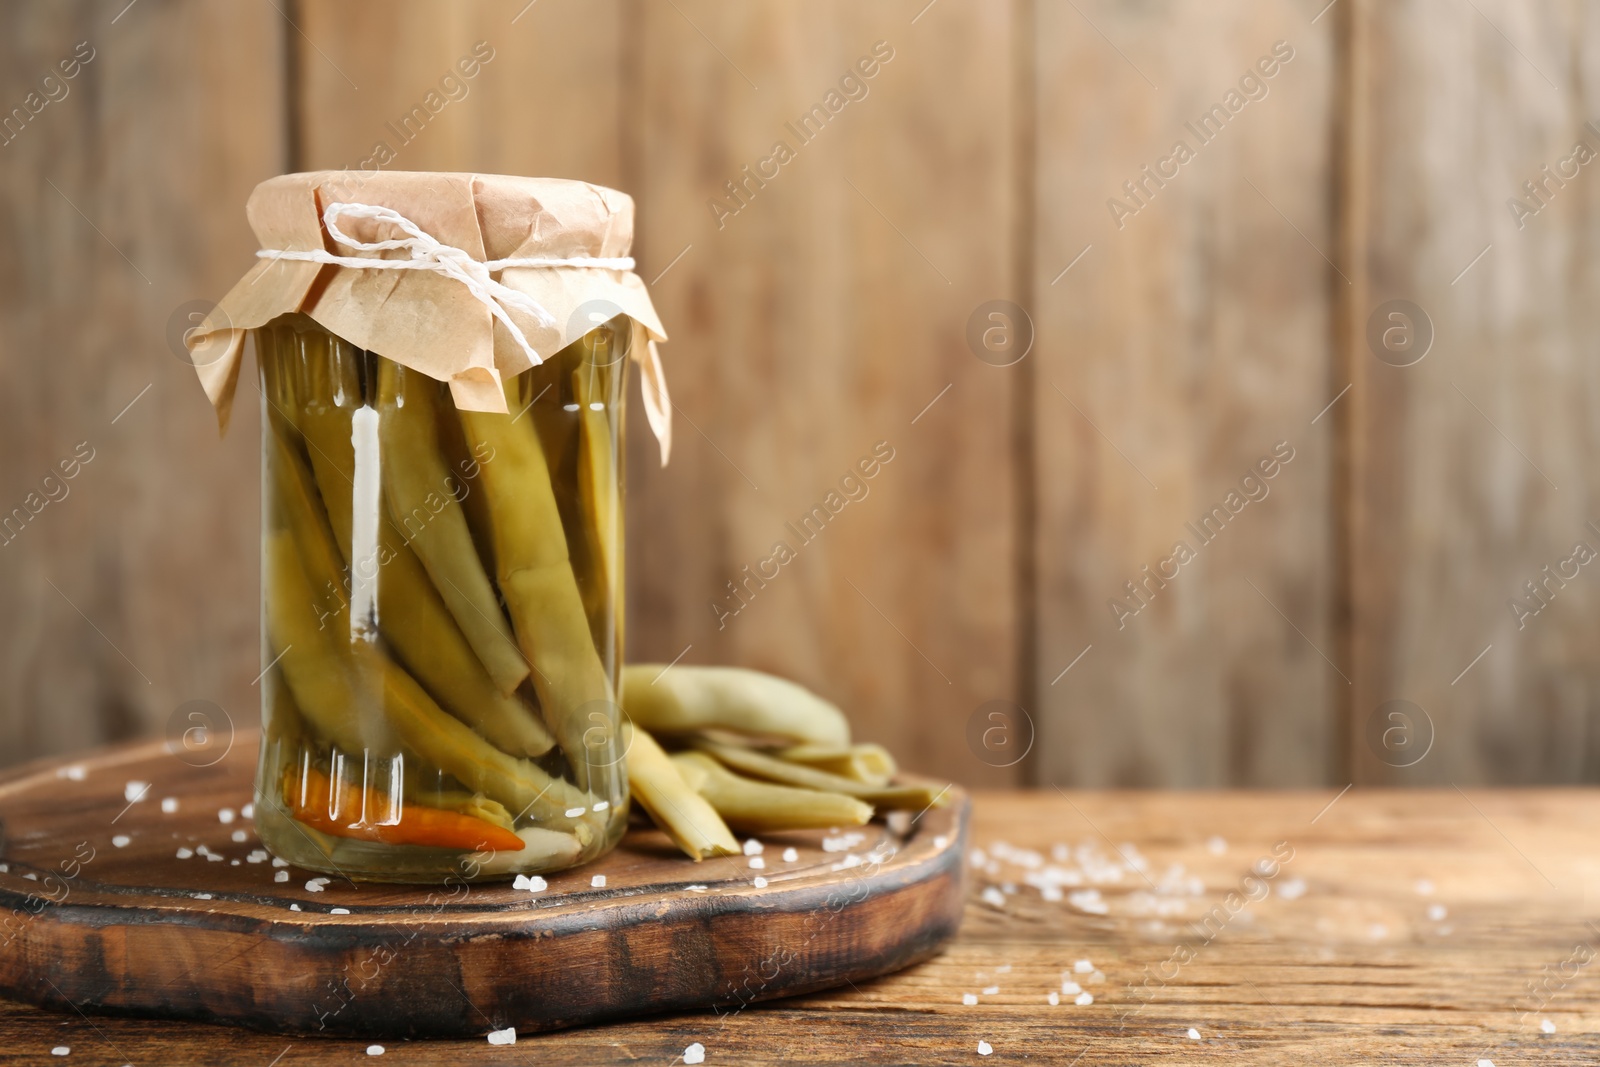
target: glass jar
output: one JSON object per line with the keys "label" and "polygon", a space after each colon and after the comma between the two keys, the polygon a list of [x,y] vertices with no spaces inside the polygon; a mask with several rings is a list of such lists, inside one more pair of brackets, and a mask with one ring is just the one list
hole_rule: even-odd
{"label": "glass jar", "polygon": [[616,699],[621,653],[623,409],[632,323],[614,317],[504,385],[509,414],[457,410],[448,385],[345,341],[303,314],[291,312],[252,330],[258,355],[263,427],[263,736],[255,806],[258,835],[274,854],[300,867],[376,881],[468,880],[557,870],[594,859],[614,846],[624,829],[627,796]]}

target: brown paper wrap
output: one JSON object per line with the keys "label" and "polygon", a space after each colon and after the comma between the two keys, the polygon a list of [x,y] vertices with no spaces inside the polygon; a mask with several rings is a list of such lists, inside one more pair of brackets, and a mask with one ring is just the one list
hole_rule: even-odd
{"label": "brown paper wrap", "polygon": [[[506,412],[501,380],[527,370],[533,362],[512,335],[460,281],[430,271],[358,268],[264,257],[233,287],[202,324],[186,338],[200,381],[225,427],[231,410],[247,331],[297,310],[351,343],[449,384],[456,405],[463,410]],[[356,258],[411,258],[405,249],[359,252],[330,239],[321,218],[328,203],[341,202],[390,207],[437,240],[482,261],[516,258],[627,257],[633,236],[633,201],[623,193],[580,181],[457,173],[388,172],[371,175],[326,171],[279,176],[258,184],[247,203],[247,217],[264,250],[323,251]],[[539,302],[555,321],[546,326],[513,307],[506,309],[540,358],[553,354],[598,324],[579,309],[595,301],[607,303],[606,314],[625,313],[635,324],[633,355],[641,364],[646,412],[666,460],[670,449],[671,406],[654,344],[667,339],[641,279],[633,272],[593,267],[506,267],[497,280]],[[389,222],[346,217],[338,224],[349,236],[370,243],[404,236]]]}

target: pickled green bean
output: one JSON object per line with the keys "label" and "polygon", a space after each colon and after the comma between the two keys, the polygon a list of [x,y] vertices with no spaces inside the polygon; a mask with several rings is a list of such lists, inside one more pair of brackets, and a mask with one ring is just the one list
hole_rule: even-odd
{"label": "pickled green bean", "polygon": [[756,778],[806,788],[846,794],[885,808],[918,810],[945,804],[948,788],[936,789],[927,785],[915,784],[874,786],[805,766],[788,762],[749,748],[717,742],[703,737],[693,737],[688,742],[692,747],[710,755],[731,769]]}
{"label": "pickled green bean", "polygon": [[734,855],[740,851],[739,844],[726,824],[708,801],[686,783],[677,767],[648,733],[624,724],[623,735],[627,749],[626,762],[631,795],[650,815],[657,825],[691,858],[698,861],[708,856]]}
{"label": "pickled green bean", "polygon": [[631,720],[654,733],[673,735],[713,728],[786,738],[795,741],[839,746],[850,744],[849,723],[838,708],[795,683],[768,674],[741,668],[633,664],[622,669],[622,706]]}
{"label": "pickled green bean", "polygon": [[699,752],[682,752],[671,757],[686,782],[706,799],[731,828],[748,832],[768,832],[866,824],[873,815],[873,806],[848,795],[757,781],[732,773],[711,757]]}

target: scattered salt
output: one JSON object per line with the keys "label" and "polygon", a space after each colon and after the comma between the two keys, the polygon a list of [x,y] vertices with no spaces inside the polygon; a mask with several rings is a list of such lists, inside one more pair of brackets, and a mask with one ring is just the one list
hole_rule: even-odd
{"label": "scattered salt", "polygon": [[1480,1058],[1477,1062],[1477,1067],[1495,1067],[1493,1061],[1487,1058]]}
{"label": "scattered salt", "polygon": [[289,879],[289,873],[285,870],[281,870],[275,873],[274,880],[279,883],[287,882]]}
{"label": "scattered salt", "polygon": [[166,797],[161,802],[161,811],[166,814],[170,814],[175,813],[178,809],[178,800],[173,797]]}
{"label": "scattered salt", "polygon": [[1285,900],[1294,900],[1304,895],[1307,887],[1305,881],[1300,878],[1291,878],[1280,885],[1277,892]]}
{"label": "scattered salt", "polygon": [[252,864],[256,864],[266,861],[269,857],[269,853],[263,849],[255,849],[247,857],[247,861]]}
{"label": "scattered salt", "polygon": [[248,837],[247,832],[242,829],[232,831],[231,838],[235,843],[242,843],[246,841]]}
{"label": "scattered salt", "polygon": [[302,910],[298,903],[290,903],[290,910],[295,912],[299,912]]}
{"label": "scattered salt", "polygon": [[1106,982],[1106,977],[1103,972],[1096,970],[1090,974],[1086,980],[1090,984],[1100,984]]}
{"label": "scattered salt", "polygon": [[510,1045],[516,1043],[516,1032],[514,1027],[509,1027],[504,1029],[492,1031],[487,1035],[488,1042],[492,1045]]}
{"label": "scattered salt", "polygon": [[185,859],[191,858],[195,854],[193,850],[186,847],[179,847],[176,852],[176,858]]}
{"label": "scattered salt", "polygon": [[1369,928],[1368,934],[1371,939],[1376,940],[1380,940],[1386,937],[1388,932],[1387,928],[1384,924],[1378,923],[1374,923]]}
{"label": "scattered salt", "polygon": [[1082,1006],[1090,1005],[1094,1003],[1094,998],[1092,994],[1087,992],[1081,992],[1075,999],[1075,1004]]}
{"label": "scattered salt", "polygon": [[1556,1032],[1556,1028],[1553,1022],[1548,1019],[1544,1019],[1540,1025],[1541,1031],[1547,1034],[1551,1034]]}
{"label": "scattered salt", "polygon": [[768,884],[767,879],[761,876],[756,876],[753,880],[753,885],[757,888],[765,888]]}
{"label": "scattered salt", "polygon": [[1039,888],[1040,895],[1043,900],[1047,902],[1059,902],[1064,899],[1064,895],[1060,889],[1053,885],[1044,885]]}
{"label": "scattered salt", "polygon": [[603,812],[609,809],[609,801],[602,800],[598,802],[591,807],[591,811],[596,812]]}
{"label": "scattered salt", "polygon": [[527,883],[525,888],[530,892],[541,892],[548,888],[548,882],[541,876],[536,875],[527,877]]}
{"label": "scattered salt", "polygon": [[569,818],[574,818],[579,817],[585,814],[585,808],[581,806],[566,809],[565,815]]}
{"label": "scattered salt", "polygon": [[1093,972],[1095,968],[1091,961],[1087,959],[1080,959],[1075,962],[1073,969],[1075,973],[1084,974]]}
{"label": "scattered salt", "polygon": [[126,847],[131,842],[131,838],[127,835],[121,834],[113,836],[112,841],[113,847],[120,848]]}
{"label": "scattered salt", "polygon": [[240,814],[245,820],[253,819],[254,809],[253,803],[246,803],[241,810]]}
{"label": "scattered salt", "polygon": [[306,891],[314,893],[323,891],[323,887],[331,880],[326,878],[315,878],[308,880],[305,884]]}
{"label": "scattered salt", "polygon": [[207,851],[206,855],[206,859],[211,862],[221,862],[225,857],[215,852]]}
{"label": "scattered salt", "polygon": [[385,1050],[384,1046],[376,1044],[367,1046],[366,1052],[370,1056],[379,1056],[384,1054]]}
{"label": "scattered salt", "polygon": [[962,995],[962,1003],[966,1006],[972,1006],[978,1004],[978,999],[976,994],[967,993]]}
{"label": "scattered salt", "polygon": [[1068,995],[1076,995],[1082,992],[1081,986],[1075,981],[1064,979],[1061,986],[1061,993]]}
{"label": "scattered salt", "polygon": [[1003,908],[1005,905],[1005,900],[1003,894],[996,888],[992,886],[988,886],[981,893],[981,899],[986,903],[996,908]]}
{"label": "scattered salt", "polygon": [[600,874],[592,876],[591,883],[591,887],[596,888],[604,888],[607,883],[607,879],[606,875]]}
{"label": "scattered salt", "polygon": [[86,777],[86,769],[80,765],[71,765],[57,770],[57,776],[69,779],[75,781],[83,781]]}
{"label": "scattered salt", "polygon": [[289,866],[288,862],[280,858],[274,857],[272,860],[272,866],[276,868],[284,868]]}
{"label": "scattered salt", "polygon": [[746,856],[758,856],[762,854],[764,850],[764,845],[758,840],[753,838],[745,841],[743,845],[743,854]]}
{"label": "scattered salt", "polygon": [[1060,1001],[1060,995],[1056,992],[1052,991],[1047,996],[1048,1003],[1053,1006],[1059,1005]]}
{"label": "scattered salt", "polygon": [[1420,879],[1415,882],[1414,889],[1418,895],[1431,895],[1435,888],[1433,883],[1427,879]]}
{"label": "scattered salt", "polygon": [[237,819],[237,814],[233,809],[224,807],[218,810],[217,815],[219,822],[225,825],[233,823]]}
{"label": "scattered salt", "polygon": [[64,1057],[70,1054],[70,1047],[66,1046],[57,1046],[51,1049],[52,1055]]}
{"label": "scattered salt", "polygon": [[704,1045],[698,1042],[694,1042],[687,1047],[683,1054],[683,1062],[688,1065],[694,1065],[704,1062],[705,1056],[705,1050]]}
{"label": "scattered salt", "polygon": [[1207,848],[1212,854],[1219,855],[1226,853],[1228,846],[1226,840],[1220,836],[1214,835],[1207,840]]}
{"label": "scattered salt", "polygon": [[997,995],[1000,991],[1000,987],[997,985],[991,985],[982,990],[983,995]]}
{"label": "scattered salt", "polygon": [[685,887],[689,891],[702,892],[706,892],[708,889],[707,885],[696,884]]}
{"label": "scattered salt", "polygon": [[209,900],[213,899],[212,894],[208,893],[194,893],[195,899]]}
{"label": "scattered salt", "polygon": [[150,783],[136,780],[130,780],[125,784],[124,797],[129,804],[141,801],[150,787]]}
{"label": "scattered salt", "polygon": [[1189,1028],[1187,1031],[1187,1036],[1193,1040],[1200,1040],[1201,1036],[1198,1030],[1194,1028]]}
{"label": "scattered salt", "polygon": [[233,859],[229,861],[231,866],[240,866],[241,862],[239,859]]}
{"label": "scattered salt", "polygon": [[1446,918],[1448,912],[1446,907],[1442,904],[1434,903],[1429,906],[1427,910],[1428,918],[1433,921],[1438,922]]}
{"label": "scattered salt", "polygon": [[798,849],[790,847],[785,849],[782,855],[784,862],[792,863],[797,861],[799,857]]}
{"label": "scattered salt", "polygon": [[934,839],[934,846],[939,849],[943,849],[948,843],[948,837],[944,835],[937,835]]}
{"label": "scattered salt", "polygon": [[350,914],[349,909],[338,907],[330,908],[330,914],[335,914],[346,915]]}
{"label": "scattered salt", "polygon": [[[866,840],[865,835],[858,832],[850,832],[842,835],[823,838],[822,847],[825,852],[838,852],[847,851],[856,845],[860,844]],[[976,851],[976,855],[982,855],[981,851]]]}
{"label": "scattered salt", "polygon": [[748,866],[751,869],[764,869],[765,865],[764,858],[758,855],[753,855],[749,857]]}
{"label": "scattered salt", "polygon": [[987,1056],[991,1054],[993,1050],[991,1045],[987,1041],[980,1040],[977,1047],[977,1051],[980,1056]]}

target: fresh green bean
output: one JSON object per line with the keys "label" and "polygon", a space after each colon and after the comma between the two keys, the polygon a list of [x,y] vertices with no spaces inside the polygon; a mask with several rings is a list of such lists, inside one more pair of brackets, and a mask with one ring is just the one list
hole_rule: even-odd
{"label": "fresh green bean", "polygon": [[871,805],[848,795],[757,781],[732,773],[711,757],[699,752],[683,752],[670,757],[686,782],[706,799],[731,828],[748,832],[769,832],[866,824],[874,814]]}

